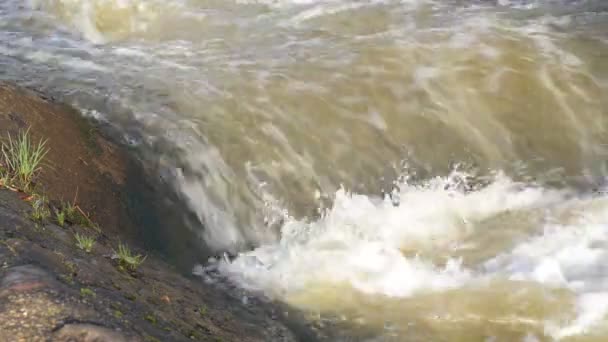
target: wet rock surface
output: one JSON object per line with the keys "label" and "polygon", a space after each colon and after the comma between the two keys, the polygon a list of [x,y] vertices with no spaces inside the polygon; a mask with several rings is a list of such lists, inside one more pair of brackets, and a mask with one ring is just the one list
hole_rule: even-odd
{"label": "wet rock surface", "polygon": [[[60,227],[52,217],[40,221],[32,219],[32,206],[26,194],[0,186],[0,341],[281,341],[296,341],[295,335],[280,318],[282,310],[272,305],[254,300],[244,303],[238,296],[219,289],[196,278],[190,278],[140,243],[121,230],[124,224],[138,225],[123,208],[121,189],[127,187],[128,178],[121,177],[122,165],[108,171],[106,161],[121,154],[107,150],[100,152],[90,151],[81,129],[70,124],[66,116],[60,133],[52,132],[53,124],[46,124],[65,111],[57,105],[19,88],[0,84],[0,137],[5,137],[7,130],[13,134],[29,126],[35,139],[48,139],[51,149],[60,150],[65,142],[54,142],[64,135],[76,146],[84,146],[82,150],[73,150],[49,156],[54,168],[43,175],[36,186],[53,200],[59,201],[73,190],[79,189],[82,206],[96,218],[100,218],[99,227],[91,227],[69,222]],[[148,255],[146,261],[134,270],[125,269],[112,257],[120,241],[128,241],[134,254]],[[91,251],[87,252],[76,246],[76,233],[95,237],[96,241]],[[63,163],[61,158],[71,159]],[[146,208],[160,207],[156,204]]]}
{"label": "wet rock surface", "polygon": [[[70,294],[70,290],[54,279],[52,275],[41,268],[31,264],[8,268],[0,285],[2,288],[0,298],[0,341],[43,341],[51,339],[65,341],[86,341],[80,337],[87,337],[86,328],[75,331],[71,329],[65,330],[64,322],[75,317],[95,321],[104,320],[93,309],[88,307],[76,297]],[[91,330],[91,334],[96,334],[98,338],[105,336],[113,338],[120,337],[125,340],[120,333],[107,329],[103,330]],[[60,333],[55,332],[57,329]]]}
{"label": "wet rock surface", "polygon": [[121,194],[121,187],[126,183],[129,164],[128,156],[119,146],[106,138],[73,108],[45,99],[30,91],[13,85],[0,82],[0,137],[4,138],[9,134],[14,138],[21,132],[29,129],[34,141],[46,140],[49,151],[37,186],[39,191],[43,191],[58,201],[72,201],[76,199],[84,211],[94,216],[95,221],[109,230],[118,231],[127,231],[132,224]]}
{"label": "wet rock surface", "polygon": [[120,333],[106,328],[90,324],[68,324],[57,330],[53,335],[53,340],[59,342],[81,341],[86,342],[120,342],[135,341],[138,339],[129,339]]}
{"label": "wet rock surface", "polygon": [[0,139],[7,139],[8,135],[16,138],[20,132],[28,130],[34,142],[45,140],[49,151],[40,175],[35,181],[36,191],[45,195],[57,206],[66,202],[75,202],[108,235],[118,234],[123,241],[135,242],[146,249],[154,249],[171,258],[171,262],[179,266],[182,272],[187,272],[197,260],[206,260],[210,255],[197,233],[201,229],[197,218],[186,210],[174,192],[163,180],[162,173],[169,172],[155,158],[155,153],[143,163],[138,152],[125,144],[119,131],[107,125],[84,118],[78,110],[49,98],[37,92],[0,81]]}
{"label": "wet rock surface", "polygon": [[291,332],[271,315],[268,308],[244,305],[237,299],[225,294],[195,278],[190,279],[181,275],[170,266],[152,255],[135,271],[122,271],[111,257],[114,241],[101,234],[90,254],[77,248],[73,237],[75,233],[87,234],[90,228],[75,226],[60,227],[50,223],[35,223],[29,219],[30,206],[14,192],[0,188],[0,341],[184,341],[189,340],[212,341],[291,341],[295,339]]}

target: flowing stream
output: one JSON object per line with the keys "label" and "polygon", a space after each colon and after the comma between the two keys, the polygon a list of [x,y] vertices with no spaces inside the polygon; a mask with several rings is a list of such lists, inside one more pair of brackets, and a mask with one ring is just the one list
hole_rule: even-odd
{"label": "flowing stream", "polygon": [[608,199],[606,183],[608,155],[608,0],[5,0],[0,2],[0,77],[52,93],[121,132],[134,149],[148,150],[199,224],[192,228],[203,243],[215,253],[230,252],[235,258],[204,261],[198,272],[212,270],[231,283],[302,310],[312,323],[331,326],[331,341],[608,341]]}

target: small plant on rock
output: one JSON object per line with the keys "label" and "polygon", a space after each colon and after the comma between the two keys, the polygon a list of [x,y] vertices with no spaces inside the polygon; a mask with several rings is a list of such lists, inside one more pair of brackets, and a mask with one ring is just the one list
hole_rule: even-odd
{"label": "small plant on rock", "polygon": [[63,204],[62,212],[64,213],[65,217],[70,223],[93,229],[98,233],[100,233],[101,229],[98,224],[92,221],[89,216],[85,214],[85,213],[78,205],[74,204],[76,202],[67,202]]}
{"label": "small plant on rock", "polygon": [[134,271],[146,260],[147,256],[143,256],[139,254],[135,255],[133,254],[128,246],[120,242],[118,246],[118,251],[114,250],[113,259],[118,259],[119,267]]}
{"label": "small plant on rock", "polygon": [[9,182],[9,176],[8,171],[2,162],[3,158],[4,157],[0,156],[0,187],[7,186]]}
{"label": "small plant on rock", "polygon": [[80,295],[83,297],[96,297],[96,293],[92,290],[89,288],[81,288],[80,291]]}
{"label": "small plant on rock", "polygon": [[145,315],[144,318],[146,320],[152,324],[155,325],[157,324],[157,319],[155,315],[151,313],[149,313]]}
{"label": "small plant on rock", "polygon": [[78,223],[76,222],[77,216],[77,211],[76,207],[73,203],[69,202],[67,202],[63,204],[62,211],[63,212],[65,213],[66,217],[69,221],[73,223]]}
{"label": "small plant on rock", "polygon": [[65,211],[61,210],[55,210],[56,221],[59,226],[64,227],[65,223],[66,215]]}
{"label": "small plant on rock", "polygon": [[41,222],[47,219],[52,215],[48,207],[46,197],[44,196],[37,196],[33,196],[32,205],[33,210],[31,215],[32,219],[36,221]]}
{"label": "small plant on rock", "polygon": [[114,317],[118,319],[120,319],[125,315],[119,310],[114,310]]}
{"label": "small plant on rock", "polygon": [[32,140],[28,130],[22,132],[14,139],[9,133],[7,142],[3,142],[0,146],[0,154],[4,177],[10,182],[15,182],[15,185],[26,191],[30,190],[33,181],[36,175],[40,172],[42,162],[49,150],[46,146],[47,140],[42,140],[35,144]]}
{"label": "small plant on rock", "polygon": [[78,233],[74,234],[76,241],[76,246],[87,253],[91,252],[95,243],[95,238],[90,236],[82,235]]}

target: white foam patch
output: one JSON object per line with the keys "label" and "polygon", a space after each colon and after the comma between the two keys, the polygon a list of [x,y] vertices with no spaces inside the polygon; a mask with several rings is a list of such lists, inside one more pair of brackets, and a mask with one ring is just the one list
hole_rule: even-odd
{"label": "white foam patch", "polygon": [[45,10],[58,15],[61,20],[68,23],[76,29],[88,40],[97,44],[103,44],[114,39],[115,33],[119,32],[132,34],[146,32],[151,24],[161,19],[174,9],[183,7],[182,2],[175,0],[166,2],[154,0],[30,0],[30,6],[39,9]]}
{"label": "white foam patch", "polygon": [[608,312],[608,266],[606,262],[608,258],[608,213],[605,208],[598,211],[588,209],[581,213],[582,217],[572,224],[557,224],[548,226],[542,234],[520,244],[510,252],[487,261],[484,266],[487,272],[498,275],[508,275],[511,279],[538,282],[548,286],[567,288],[576,294],[577,304],[577,318],[564,327],[555,322],[548,322],[546,326],[548,334],[557,339],[592,332],[592,328],[603,320]]}
{"label": "white foam patch", "polygon": [[[393,296],[409,296],[419,291],[441,290],[460,286],[472,278],[472,272],[462,268],[459,260],[452,260],[442,267],[417,257],[407,257],[402,253],[403,249],[414,250],[451,249],[460,241],[476,231],[476,222],[503,212],[544,205],[560,199],[562,194],[531,187],[523,187],[500,175],[488,186],[478,191],[464,192],[459,186],[463,175],[455,174],[446,178],[437,178],[422,186],[403,183],[400,190],[390,198],[375,198],[349,193],[343,190],[337,191],[333,208],[317,221],[310,223],[292,220],[283,226],[281,239],[278,243],[261,247],[253,251],[241,254],[234,262],[221,264],[220,269],[240,284],[246,287],[263,291],[272,296],[283,295],[301,290],[310,284],[318,283],[335,284],[346,283],[363,292]],[[399,204],[394,204],[398,196]]]}
{"label": "white foam patch", "polygon": [[[393,198],[400,197],[398,206],[389,198],[383,199],[354,194],[341,190],[337,192],[333,208],[320,219],[310,223],[291,220],[283,228],[281,241],[239,255],[233,262],[222,261],[218,267],[225,275],[245,288],[262,291],[273,297],[284,298],[313,286],[348,285],[366,294],[399,297],[414,296],[422,292],[439,291],[470,285],[480,285],[491,279],[502,279],[538,283],[551,288],[566,288],[574,294],[576,302],[575,319],[568,322],[545,321],[545,334],[557,340],[592,332],[604,321],[608,313],[608,218],[605,200],[601,197],[586,199],[566,199],[563,193],[519,184],[499,175],[489,186],[470,192],[462,191],[458,185],[463,175],[453,175],[447,178],[437,178],[422,186],[403,184]],[[521,210],[535,210],[546,213],[547,219],[562,223],[547,224],[540,232],[521,242],[511,249],[486,261],[474,268],[464,268],[459,259],[449,258],[447,263],[439,265],[418,256],[407,256],[401,250],[417,250],[434,249],[446,255],[466,237],[479,232],[476,223],[500,214]]]}
{"label": "white foam patch", "polygon": [[91,61],[75,57],[70,57],[63,55],[57,55],[42,51],[34,51],[36,52],[26,53],[25,57],[34,62],[47,64],[56,63],[65,67],[75,69],[96,71],[101,72],[106,72],[110,70],[104,66],[103,66]]}
{"label": "white foam patch", "polygon": [[323,16],[332,15],[340,13],[344,11],[348,11],[360,8],[367,5],[363,3],[347,3],[345,4],[339,4],[335,6],[327,6],[327,4],[321,4],[308,9],[301,12],[291,19],[291,23],[297,25],[309,20],[311,20]]}

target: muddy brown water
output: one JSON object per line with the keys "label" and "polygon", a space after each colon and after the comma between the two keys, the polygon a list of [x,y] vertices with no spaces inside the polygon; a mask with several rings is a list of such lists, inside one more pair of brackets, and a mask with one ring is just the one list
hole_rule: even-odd
{"label": "muddy brown water", "polygon": [[[336,325],[335,339],[376,340],[557,340],[590,341],[606,339],[607,271],[602,262],[608,254],[608,227],[605,196],[608,90],[608,4],[602,0],[392,1],[221,1],[199,0],[144,1],[134,0],[11,0],[0,3],[0,76],[59,97],[117,132],[152,172],[175,196],[173,210],[154,210],[160,216],[187,212],[183,233],[165,225],[149,237],[170,255],[185,254],[204,265],[202,272],[225,277],[238,286],[284,301],[307,312],[311,321]],[[230,252],[235,258],[207,262],[204,256]],[[169,237],[193,243],[171,245]]]}

